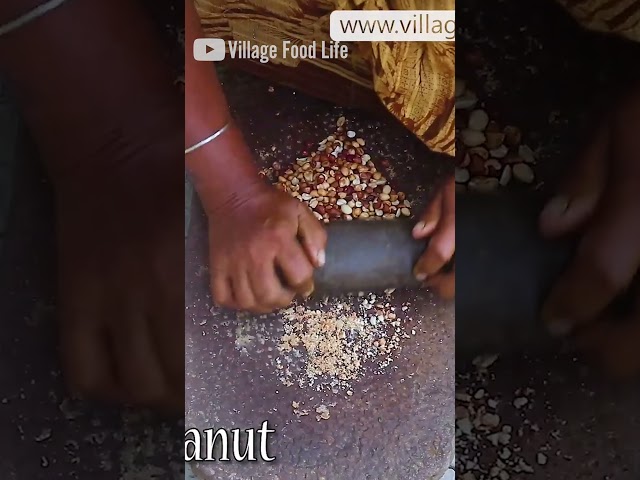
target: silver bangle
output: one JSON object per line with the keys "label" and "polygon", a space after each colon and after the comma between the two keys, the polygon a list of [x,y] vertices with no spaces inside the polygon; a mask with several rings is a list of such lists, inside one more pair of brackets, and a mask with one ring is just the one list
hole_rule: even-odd
{"label": "silver bangle", "polygon": [[227,122],[225,125],[208,137],[197,143],[189,148],[185,149],[185,155],[190,153],[207,144],[212,141],[223,133],[230,126],[231,122]]}
{"label": "silver bangle", "polygon": [[22,27],[27,24],[48,13],[66,2],[66,0],[49,0],[17,18],[2,25],[0,25],[0,37]]}

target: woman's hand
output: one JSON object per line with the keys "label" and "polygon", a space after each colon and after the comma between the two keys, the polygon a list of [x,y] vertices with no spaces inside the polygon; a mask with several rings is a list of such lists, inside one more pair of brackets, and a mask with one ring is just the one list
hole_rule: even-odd
{"label": "woman's hand", "polygon": [[430,237],[428,246],[425,252],[414,267],[416,278],[433,288],[444,298],[451,299],[455,297],[455,271],[446,269],[454,257],[455,251],[455,181],[451,177],[440,189],[427,208],[418,224],[414,227],[413,234],[416,239],[423,239]]}
{"label": "woman's hand", "polygon": [[181,157],[182,131],[178,125],[158,138],[120,144],[121,149],[96,154],[84,160],[90,167],[53,177],[55,189],[58,245],[58,298],[63,364],[67,381],[76,393],[109,401],[183,411],[184,404],[184,205],[183,169]]}
{"label": "woman's hand", "polygon": [[583,337],[580,343],[604,356],[610,368],[619,373],[640,372],[640,301],[636,301],[636,305],[626,322],[619,324],[601,323],[596,320],[607,320],[607,308],[617,296],[628,290],[640,267],[640,87],[623,102],[601,126],[580,159],[572,177],[540,215],[540,226],[543,234],[552,237],[580,231],[580,241],[575,259],[553,289],[543,309],[543,318],[552,333],[563,335],[576,332]]}
{"label": "woman's hand", "polygon": [[243,190],[243,196],[238,198],[209,214],[209,236],[211,287],[214,300],[218,305],[230,308],[265,313],[288,306],[296,295],[309,296],[313,290],[313,274],[314,268],[323,266],[325,259],[326,233],[323,227],[304,204],[284,193],[267,186],[261,186],[254,190]]}

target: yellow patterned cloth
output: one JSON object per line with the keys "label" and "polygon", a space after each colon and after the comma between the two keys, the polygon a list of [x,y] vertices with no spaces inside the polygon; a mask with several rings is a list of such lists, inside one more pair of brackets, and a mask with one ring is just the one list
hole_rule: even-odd
{"label": "yellow patterned cloth", "polygon": [[[254,63],[248,70],[323,98],[347,105],[378,103],[373,96],[367,97],[366,91],[373,91],[387,109],[430,148],[435,151],[453,155],[455,143],[454,110],[455,44],[451,42],[362,42],[350,44],[348,59],[320,59],[297,60],[283,58],[261,65]],[[319,46],[322,41],[329,41],[329,15],[335,9],[390,10],[454,10],[454,0],[195,0],[206,36],[250,41],[254,44],[281,45],[284,39],[296,44],[309,45],[314,39]]]}
{"label": "yellow patterned cloth", "polygon": [[635,41],[640,41],[640,0],[556,0],[569,11],[574,18],[586,28],[599,32],[616,34]]}
{"label": "yellow patterned cloth", "polygon": [[[433,151],[453,155],[455,150],[454,103],[455,44],[447,42],[361,42],[348,45],[350,54],[347,59],[318,59],[298,60],[279,57],[276,61],[263,64],[256,62],[237,62],[247,70],[314,95],[346,105],[370,105],[376,102],[372,91],[387,109]],[[456,0],[195,0],[206,35],[219,38],[250,41],[254,44],[281,45],[284,39],[302,45],[329,40],[329,15],[335,9],[392,10],[454,10]],[[640,0],[557,0],[586,28],[620,35],[640,42]]]}

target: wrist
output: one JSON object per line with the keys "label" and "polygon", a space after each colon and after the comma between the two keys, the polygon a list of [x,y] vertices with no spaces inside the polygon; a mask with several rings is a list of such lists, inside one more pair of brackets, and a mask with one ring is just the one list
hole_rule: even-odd
{"label": "wrist", "polygon": [[269,191],[269,187],[261,178],[257,167],[253,160],[253,155],[237,126],[232,123],[222,135],[211,142],[186,155],[185,162],[187,170],[207,214],[214,217],[226,211],[232,210],[249,201],[252,197],[257,196]]}

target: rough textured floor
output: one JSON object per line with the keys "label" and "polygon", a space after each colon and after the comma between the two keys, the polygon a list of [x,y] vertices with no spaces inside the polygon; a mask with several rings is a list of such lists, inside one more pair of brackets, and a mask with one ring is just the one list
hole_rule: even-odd
{"label": "rough textured floor", "polygon": [[[0,79],[0,293],[0,317],[3,327],[0,344],[0,469],[3,478],[11,480],[91,479],[100,480],[176,480],[184,478],[182,456],[183,423],[180,419],[159,417],[140,411],[121,411],[69,398],[63,384],[56,351],[54,242],[50,188],[36,156],[25,144],[13,166],[12,129],[18,125],[15,121],[8,125],[4,122],[15,111],[4,106],[6,92]],[[173,8],[170,2],[148,2],[155,7],[154,14],[162,30],[167,32],[167,52],[178,73],[182,67],[182,48],[176,40],[176,24],[183,24],[180,9]]]}
{"label": "rough textured floor", "polygon": [[[368,370],[363,379],[354,383],[352,396],[329,391],[320,393],[313,388],[287,387],[280,382],[270,358],[281,332],[281,325],[276,318],[243,318],[213,309],[208,291],[205,220],[196,204],[188,234],[186,278],[187,427],[207,428],[257,425],[269,418],[279,432],[272,449],[280,458],[276,465],[203,463],[193,470],[204,479],[229,478],[304,478],[439,479],[449,465],[453,430],[453,308],[424,293],[395,292],[388,302],[398,306],[410,300],[411,324],[416,336],[405,340],[391,367],[379,376]],[[434,157],[394,120],[341,109],[243,75],[232,73],[224,77],[225,87],[234,112],[263,166],[268,167],[274,161],[290,162],[307,141],[324,139],[341,113],[351,120],[351,126],[366,140],[373,158],[388,158],[393,182],[408,193],[418,213],[442,173],[452,168],[451,162]],[[292,401],[313,407],[319,404],[330,405],[331,419],[318,421],[315,414],[299,417],[293,414]],[[245,327],[251,335],[239,338],[237,327]]]}
{"label": "rough textured floor", "polygon": [[[610,385],[582,360],[569,355],[516,356],[480,359],[480,367],[461,362],[457,363],[458,419],[473,411],[470,419],[491,425],[484,434],[480,431],[486,427],[468,429],[469,423],[459,421],[457,459],[462,472],[471,471],[473,475],[461,476],[465,480],[496,478],[633,480],[640,477],[640,464],[635,447],[640,439],[640,420],[634,407],[640,400],[640,391],[636,385]],[[540,161],[537,170],[543,188],[550,189],[568,165],[577,145],[586,138],[584,128],[594,108],[611,105],[611,91],[621,91],[639,57],[638,46],[584,33],[553,2],[475,1],[457,3],[457,21],[459,26],[457,72],[473,86],[493,118],[520,126],[534,148],[540,148]],[[521,458],[532,470],[523,465],[502,468],[499,463],[519,465]]]}

